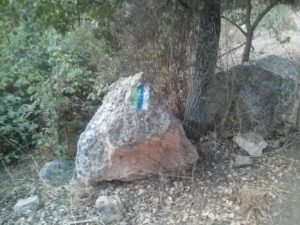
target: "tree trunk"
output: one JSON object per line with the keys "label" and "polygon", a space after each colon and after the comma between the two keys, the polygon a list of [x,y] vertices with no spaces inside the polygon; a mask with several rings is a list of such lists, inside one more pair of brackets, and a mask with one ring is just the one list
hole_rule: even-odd
{"label": "tree trunk", "polygon": [[243,54],[242,59],[242,63],[249,61],[253,38],[254,32],[260,22],[269,11],[278,4],[279,4],[280,0],[275,0],[271,2],[270,3],[257,17],[253,23],[252,25],[251,22],[251,16],[252,6],[251,4],[252,0],[247,0],[246,5],[246,26],[247,30],[246,35],[246,43]]}
{"label": "tree trunk", "polygon": [[252,47],[252,43],[254,31],[251,29],[247,31],[246,42],[242,58],[242,63],[249,61],[251,48]]}
{"label": "tree trunk", "polygon": [[252,4],[252,0],[247,0],[246,3],[246,30],[247,28],[246,37],[246,42],[245,47],[243,53],[242,59],[242,63],[249,61],[250,54],[252,43],[252,42],[254,31],[253,27],[252,29],[251,20]]}
{"label": "tree trunk", "polygon": [[184,118],[184,125],[187,136],[191,139],[198,140],[201,134],[207,131],[209,123],[206,113],[207,113],[207,93],[214,79],[214,72],[217,60],[218,52],[220,29],[221,24],[220,7],[220,0],[204,0],[200,11],[198,14],[200,20],[199,29],[195,67],[193,74],[190,81],[190,87],[186,102]]}

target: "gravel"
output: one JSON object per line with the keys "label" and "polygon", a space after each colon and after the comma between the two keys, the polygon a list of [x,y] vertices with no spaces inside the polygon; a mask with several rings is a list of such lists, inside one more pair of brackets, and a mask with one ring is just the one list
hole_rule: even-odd
{"label": "gravel", "polygon": [[[242,188],[246,186],[269,193],[270,203],[279,198],[278,193],[284,177],[296,169],[292,166],[300,162],[285,155],[283,149],[276,151],[269,151],[255,161],[251,167],[241,168],[235,168],[233,162],[238,152],[238,148],[221,140],[214,140],[218,142],[218,154],[213,155],[211,161],[200,161],[194,170],[183,171],[175,175],[171,174],[155,175],[145,179],[129,183],[113,182],[104,182],[95,187],[81,187],[71,182],[67,185],[55,188],[51,188],[39,182],[39,178],[32,166],[32,162],[28,161],[19,164],[17,168],[8,168],[15,173],[13,183],[6,171],[1,171],[0,176],[1,181],[0,188],[0,225],[15,224],[101,224],[99,212],[95,207],[95,201],[100,196],[119,196],[124,208],[124,219],[116,224],[129,225],[139,225],[143,224],[158,225],[178,224],[183,225],[205,225],[209,224],[226,225],[249,225],[257,221],[266,221],[267,215],[263,213],[246,217],[241,216],[237,195]],[[42,203],[38,210],[28,215],[16,215],[12,210],[18,199],[28,197],[28,193],[32,193],[33,188],[35,194],[39,195]]]}

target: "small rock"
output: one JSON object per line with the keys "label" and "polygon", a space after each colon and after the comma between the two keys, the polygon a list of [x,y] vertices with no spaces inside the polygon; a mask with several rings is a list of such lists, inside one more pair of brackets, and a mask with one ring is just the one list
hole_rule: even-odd
{"label": "small rock", "polygon": [[62,160],[55,160],[53,161],[47,162],[41,170],[40,169],[39,175],[42,181],[46,184],[53,186],[60,186],[66,183],[72,178],[74,171],[74,163],[70,161]]}
{"label": "small rock", "polygon": [[99,196],[95,203],[95,207],[99,210],[100,216],[101,221],[106,224],[109,224],[115,222],[119,222],[123,217],[123,206],[121,201],[119,197],[117,196]]}
{"label": "small rock", "polygon": [[[25,223],[25,219],[26,218],[22,217],[21,218],[17,220],[15,224],[18,225],[26,224]],[[2,224],[2,223],[1,222],[1,224]]]}
{"label": "small rock", "polygon": [[248,156],[242,156],[238,155],[235,157],[235,161],[234,166],[237,167],[244,167],[251,166],[253,162],[253,160]]}
{"label": "small rock", "polygon": [[147,191],[144,189],[139,189],[138,192],[139,195],[141,195],[145,193]]}
{"label": "small rock", "polygon": [[170,195],[165,201],[166,204],[168,205],[172,205],[173,201],[172,197]]}
{"label": "small rock", "polygon": [[31,196],[31,197],[24,199],[19,199],[15,206],[13,208],[14,212],[20,214],[28,214],[32,212],[37,210],[39,208],[40,202],[39,197],[37,196]]}
{"label": "small rock", "polygon": [[262,154],[262,150],[267,147],[268,144],[266,143],[262,137],[252,132],[248,133],[241,134],[235,137],[234,140],[238,145],[239,147],[248,152],[249,155],[253,157],[260,157]]}
{"label": "small rock", "polygon": [[143,222],[143,224],[150,224],[150,218],[145,218]]}

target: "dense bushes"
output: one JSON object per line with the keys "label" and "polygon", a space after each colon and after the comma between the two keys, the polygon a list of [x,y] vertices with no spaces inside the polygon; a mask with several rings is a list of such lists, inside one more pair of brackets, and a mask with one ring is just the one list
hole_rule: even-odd
{"label": "dense bushes", "polygon": [[62,36],[53,29],[49,29],[42,33],[36,32],[27,32],[25,28],[21,26],[0,44],[0,147],[0,153],[7,161],[17,156],[38,143],[40,148],[50,149],[60,155],[67,149],[73,151],[78,134],[84,127],[86,121],[100,104],[103,93],[107,87],[116,77],[116,64],[104,49],[104,44],[94,37],[92,28],[79,28]]}

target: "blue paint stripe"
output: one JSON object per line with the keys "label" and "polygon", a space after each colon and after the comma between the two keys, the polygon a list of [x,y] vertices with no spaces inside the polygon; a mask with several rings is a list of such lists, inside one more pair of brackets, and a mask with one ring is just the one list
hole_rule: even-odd
{"label": "blue paint stripe", "polygon": [[137,88],[137,110],[139,111],[143,110],[142,109],[144,98],[144,85],[139,85]]}

